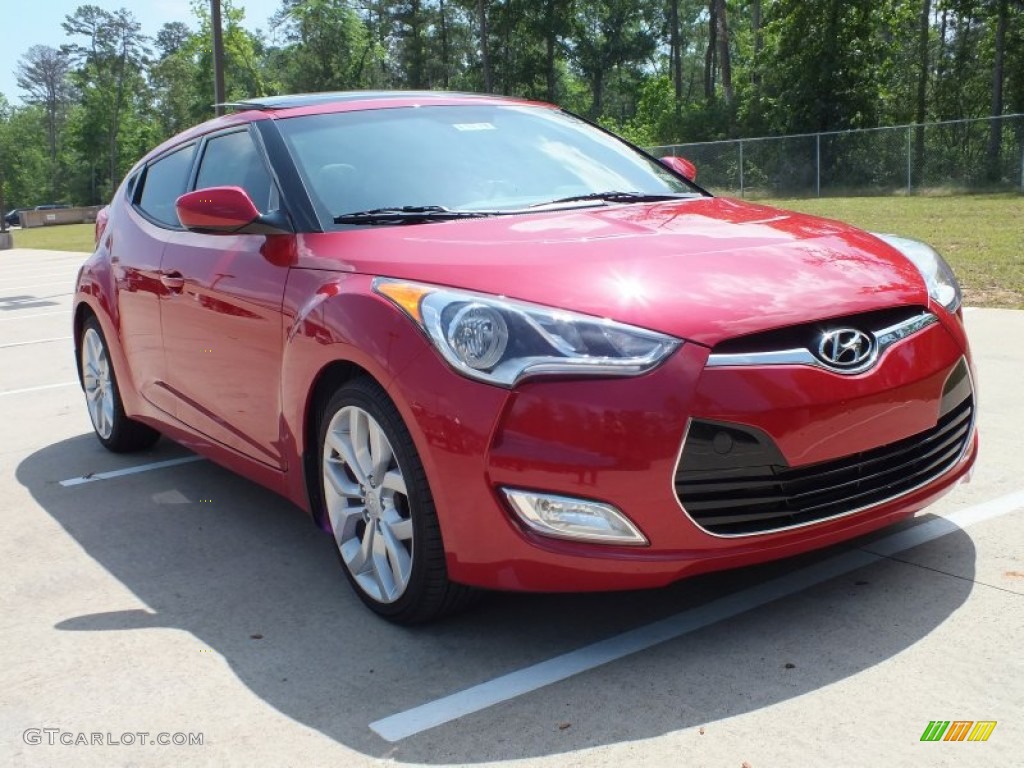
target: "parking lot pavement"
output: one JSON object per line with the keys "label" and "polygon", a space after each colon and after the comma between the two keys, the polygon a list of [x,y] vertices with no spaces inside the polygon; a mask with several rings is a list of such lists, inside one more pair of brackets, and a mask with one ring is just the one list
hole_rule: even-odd
{"label": "parking lot pavement", "polygon": [[[1021,766],[1024,743],[1024,451],[1020,377],[1024,367],[1024,312],[976,309],[965,313],[979,373],[982,455],[973,479],[915,520],[852,544],[781,563],[701,577],[661,590],[629,594],[566,596],[492,595],[472,613],[428,627],[402,630],[375,619],[346,585],[329,542],[296,508],[205,460],[157,466],[190,454],[165,440],[146,453],[119,457],[104,451],[93,436],[74,372],[70,334],[70,287],[82,255],[24,250],[0,253],[0,560],[5,566],[0,585],[0,765],[236,765],[515,764],[543,766]],[[932,721],[997,721],[986,742],[921,742],[922,733]],[[202,744],[152,744],[187,739],[201,734]]]}

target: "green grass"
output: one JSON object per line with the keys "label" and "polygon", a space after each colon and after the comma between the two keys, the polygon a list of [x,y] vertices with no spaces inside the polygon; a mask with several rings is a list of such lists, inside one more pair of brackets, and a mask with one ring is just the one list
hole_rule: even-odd
{"label": "green grass", "polygon": [[83,252],[92,252],[94,248],[94,238],[95,224],[76,224],[56,225],[24,229],[18,229],[12,230],[14,247],[19,248]]}
{"label": "green grass", "polygon": [[962,284],[967,305],[1024,309],[1024,196],[1016,193],[969,196],[866,197],[771,200],[766,204],[848,222],[866,230],[901,235],[925,241],[937,249],[950,263]]}

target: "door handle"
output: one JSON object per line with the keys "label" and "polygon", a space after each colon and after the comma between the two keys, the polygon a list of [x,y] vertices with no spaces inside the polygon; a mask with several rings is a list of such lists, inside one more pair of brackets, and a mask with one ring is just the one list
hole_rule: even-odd
{"label": "door handle", "polygon": [[171,272],[160,275],[160,279],[162,284],[169,290],[173,292],[179,292],[184,288],[185,280],[183,276],[177,272]]}

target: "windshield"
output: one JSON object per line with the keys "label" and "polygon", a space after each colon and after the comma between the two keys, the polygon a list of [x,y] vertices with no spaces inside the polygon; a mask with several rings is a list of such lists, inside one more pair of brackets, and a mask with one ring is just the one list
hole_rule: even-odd
{"label": "windshield", "polygon": [[[695,194],[695,190],[657,162],[580,119],[549,108],[513,105],[473,105],[396,108],[313,115],[282,119],[277,123],[326,226],[339,216],[345,224],[355,220],[346,214],[403,209],[442,208],[448,216],[457,211],[510,212],[548,204],[596,205],[629,201],[627,193],[635,193],[637,199]],[[599,196],[611,193],[604,203]]]}

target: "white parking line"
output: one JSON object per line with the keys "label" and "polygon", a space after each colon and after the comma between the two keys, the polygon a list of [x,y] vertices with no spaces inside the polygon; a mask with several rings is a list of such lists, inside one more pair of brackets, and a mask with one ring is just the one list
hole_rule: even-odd
{"label": "white parking line", "polygon": [[0,344],[0,349],[38,344],[48,343],[60,341],[71,340],[73,336],[64,336],[60,337],[56,337],[26,341],[16,342],[5,344]]}
{"label": "white parking line", "polygon": [[104,480],[164,468],[205,460],[204,457],[194,455],[185,457],[157,462],[138,466],[98,473],[94,473],[61,481],[60,485],[66,487],[75,486],[100,480]]}
{"label": "white parking line", "polygon": [[79,381],[71,381],[61,383],[45,385],[6,391],[0,391],[0,396],[13,395],[26,393],[70,386],[79,385]]}
{"label": "white parking line", "polygon": [[698,607],[578,649],[371,723],[369,727],[387,741],[394,742],[571,677],[722,621],[882,560],[886,557],[981,522],[1024,508],[1024,490],[911,527],[878,540],[865,549],[854,550]]}

